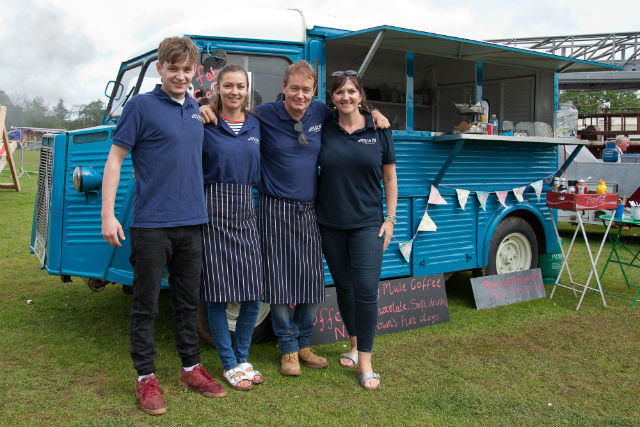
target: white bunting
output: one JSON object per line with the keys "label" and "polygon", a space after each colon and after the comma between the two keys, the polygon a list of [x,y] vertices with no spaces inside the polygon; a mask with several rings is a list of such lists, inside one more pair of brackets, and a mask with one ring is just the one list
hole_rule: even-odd
{"label": "white bunting", "polygon": [[526,186],[521,187],[515,188],[512,190],[516,198],[519,202],[523,202],[524,200],[523,195],[526,188]]}
{"label": "white bunting", "polygon": [[462,209],[465,210],[465,206],[468,199],[468,197],[470,193],[470,191],[462,189],[456,189],[459,204]]}
{"label": "white bunting", "polygon": [[413,239],[410,240],[405,242],[403,242],[399,243],[399,247],[402,254],[406,261],[406,262],[410,262],[410,256],[412,251],[412,247]]}
{"label": "white bunting", "polygon": [[418,231],[434,231],[438,230],[436,225],[425,210],[425,212],[421,221],[418,228]]}
{"label": "white bunting", "polygon": [[531,184],[530,185],[534,188],[537,198],[538,201],[540,201],[541,194],[543,185],[543,180],[539,180]]}

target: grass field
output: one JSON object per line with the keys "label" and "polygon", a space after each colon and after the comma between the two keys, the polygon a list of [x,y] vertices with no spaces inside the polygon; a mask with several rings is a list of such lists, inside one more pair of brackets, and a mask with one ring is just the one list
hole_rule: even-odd
{"label": "grass field", "polygon": [[[375,369],[382,375],[382,387],[376,392],[365,392],[358,386],[353,371],[338,367],[337,359],[345,343],[317,346],[317,352],[330,360],[329,368],[317,372],[305,368],[299,378],[282,378],[279,373],[279,352],[274,341],[252,345],[250,361],[265,375],[265,383],[248,392],[230,391],[225,399],[207,399],[177,387],[179,360],[174,348],[169,296],[161,295],[161,310],[156,326],[158,374],[169,410],[164,417],[150,417],[140,412],[134,394],[135,373],[129,358],[128,313],[130,297],[114,284],[96,295],[79,278],[67,284],[41,270],[37,259],[28,252],[36,177],[21,177],[23,193],[0,189],[0,425],[181,425],[424,426],[605,426],[640,425],[638,368],[639,364],[640,316],[629,301],[608,296],[609,308],[604,308],[598,295],[588,294],[580,311],[575,312],[576,300],[568,289],[559,289],[553,300],[541,299],[488,310],[476,311],[467,273],[457,273],[446,283],[451,319],[449,323],[378,337],[374,352]],[[218,380],[222,370],[215,350],[203,344],[202,362]],[[611,269],[604,280],[605,289],[630,293],[623,286],[619,269]],[[640,246],[638,231],[625,231],[625,242],[637,250]],[[578,259],[571,266],[575,276],[584,277],[587,263]],[[592,227],[593,241],[602,237],[602,228]],[[562,232],[566,245],[571,237],[566,226]],[[635,283],[639,273],[632,272]],[[0,181],[9,181],[4,173]]]}

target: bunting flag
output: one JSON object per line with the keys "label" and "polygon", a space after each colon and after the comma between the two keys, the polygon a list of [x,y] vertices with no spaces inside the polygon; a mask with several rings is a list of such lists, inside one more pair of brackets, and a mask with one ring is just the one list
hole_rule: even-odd
{"label": "bunting flag", "polygon": [[479,202],[483,210],[486,211],[486,205],[488,196],[488,192],[484,191],[476,191],[476,194]]}
{"label": "bunting flag", "polygon": [[425,212],[421,221],[418,228],[418,231],[434,231],[438,230],[436,225],[430,217],[427,212],[427,210],[425,210]]}
{"label": "bunting flag", "polygon": [[508,207],[505,202],[506,198],[508,194],[508,191],[496,191],[496,194],[500,202],[505,208]]}
{"label": "bunting flag", "polygon": [[538,201],[540,201],[541,193],[542,192],[543,180],[539,180],[531,184],[530,185],[534,188],[537,198]]}
{"label": "bunting flag", "polygon": [[464,209],[465,211],[465,206],[469,196],[470,192],[469,190],[460,189],[456,189],[458,200],[459,203],[463,211]]}
{"label": "bunting flag", "polygon": [[524,200],[523,195],[526,188],[526,186],[522,186],[524,187],[520,187],[512,189],[513,192],[516,198],[519,202],[523,202]]}
{"label": "bunting flag", "polygon": [[428,204],[432,204],[439,205],[447,204],[446,200],[444,200],[435,186],[431,185],[430,196],[429,194]]}
{"label": "bunting flag", "polygon": [[399,243],[399,247],[402,254],[406,261],[406,262],[410,262],[410,257],[412,250],[413,239],[410,240],[405,242],[403,242]]}

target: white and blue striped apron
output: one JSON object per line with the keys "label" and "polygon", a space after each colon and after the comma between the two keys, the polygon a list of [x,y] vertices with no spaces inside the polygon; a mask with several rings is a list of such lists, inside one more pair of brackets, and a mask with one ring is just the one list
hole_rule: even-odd
{"label": "white and blue striped apron", "polygon": [[209,219],[203,226],[203,276],[201,292],[201,299],[208,302],[233,302],[254,301],[263,300],[262,268],[259,237],[257,232],[256,212],[251,185],[221,183],[205,184],[205,195]]}
{"label": "white and blue striped apron", "polygon": [[324,301],[324,272],[322,260],[321,241],[313,202],[306,203],[276,198],[260,193],[258,208],[258,220],[264,276],[264,301],[273,304],[306,303],[315,303]]}

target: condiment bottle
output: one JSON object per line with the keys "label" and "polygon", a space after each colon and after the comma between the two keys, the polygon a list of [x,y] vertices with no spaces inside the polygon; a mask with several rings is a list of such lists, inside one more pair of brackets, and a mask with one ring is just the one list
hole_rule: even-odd
{"label": "condiment bottle", "polygon": [[585,179],[579,179],[575,187],[575,192],[578,194],[586,194],[587,192],[587,187]]}
{"label": "condiment bottle", "polygon": [[568,183],[566,179],[567,178],[562,178],[558,191],[558,192],[563,193],[567,193],[568,191]]}
{"label": "condiment bottle", "polygon": [[603,194],[607,192],[607,187],[605,183],[601,178],[600,180],[600,184],[597,186],[596,191],[597,194]]}
{"label": "condiment bottle", "polygon": [[560,184],[560,178],[556,176],[553,180],[552,189],[553,192],[557,192],[559,188]]}

